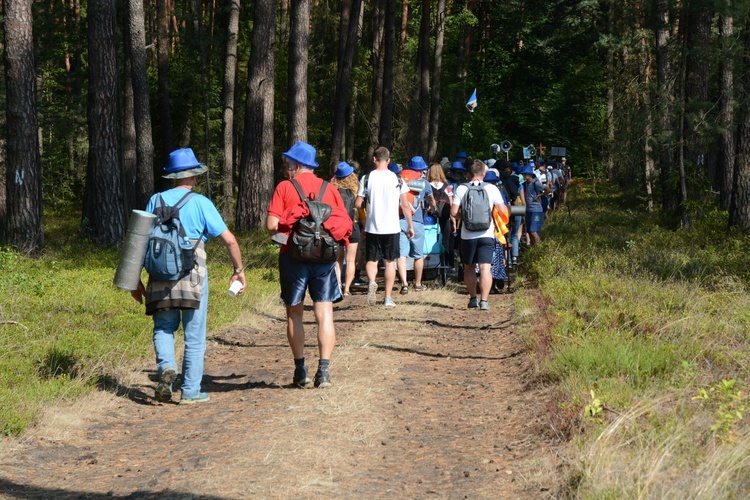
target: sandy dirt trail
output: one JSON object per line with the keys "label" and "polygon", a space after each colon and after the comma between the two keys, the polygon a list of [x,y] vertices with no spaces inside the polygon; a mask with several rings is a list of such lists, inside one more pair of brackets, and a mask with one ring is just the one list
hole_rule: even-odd
{"label": "sandy dirt trail", "polygon": [[[467,297],[451,287],[397,297],[398,308],[366,307],[364,295],[356,295],[335,306],[338,341],[331,365],[332,388],[303,390],[289,387],[294,366],[286,340],[283,309],[276,299],[256,304],[247,296],[248,311],[237,324],[209,335],[204,384],[212,401],[195,405],[158,404],[152,398],[156,377],[151,363],[135,368],[131,378],[112,391],[99,391],[73,408],[58,408],[20,440],[6,439],[0,452],[0,498],[229,498],[344,497],[549,498],[560,492],[555,443],[544,432],[550,392],[533,381],[533,372],[512,317],[512,295],[492,295],[490,313],[466,309]],[[318,362],[312,311],[305,312],[308,364],[313,372]]]}

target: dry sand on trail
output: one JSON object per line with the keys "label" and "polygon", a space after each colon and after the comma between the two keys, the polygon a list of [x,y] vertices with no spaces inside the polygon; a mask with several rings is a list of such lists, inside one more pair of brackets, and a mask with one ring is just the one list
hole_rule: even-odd
{"label": "dry sand on trail", "polygon": [[[0,441],[0,498],[229,498],[346,497],[547,498],[559,492],[555,443],[543,433],[549,391],[530,382],[534,374],[512,318],[512,295],[491,295],[489,313],[466,309],[467,296],[451,287],[396,297],[397,308],[366,307],[364,295],[355,295],[334,306],[338,340],[331,364],[332,389],[290,389],[293,364],[286,340],[284,310],[276,298],[260,303],[246,296],[247,311],[237,324],[209,334],[204,384],[212,399],[209,403],[184,406],[153,402],[155,372],[150,362],[135,369],[117,392],[99,391],[73,407],[55,409],[21,439]],[[307,335],[306,355],[311,372],[317,365],[317,347],[312,310],[305,312]]]}

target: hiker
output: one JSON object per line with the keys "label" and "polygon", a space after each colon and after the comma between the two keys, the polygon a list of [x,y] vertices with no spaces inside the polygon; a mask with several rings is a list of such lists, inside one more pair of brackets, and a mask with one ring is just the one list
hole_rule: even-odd
{"label": "hiker", "polygon": [[388,307],[396,307],[391,295],[396,276],[395,261],[399,255],[399,239],[401,231],[399,215],[399,206],[403,210],[406,223],[406,234],[409,239],[415,236],[411,212],[407,198],[408,185],[389,169],[390,153],[388,149],[381,146],[374,151],[373,160],[375,169],[361,178],[355,205],[358,209],[366,205],[367,218],[365,223],[366,239],[366,271],[368,279],[367,303],[374,306],[377,302],[377,284],[376,279],[379,261],[383,260],[385,265],[384,280],[384,295],[383,306]]}
{"label": "hiker", "polygon": [[344,255],[337,262],[337,272],[340,282],[343,282],[343,297],[346,298],[350,296],[350,288],[355,276],[356,260],[361,235],[360,226],[358,220],[358,212],[354,205],[359,185],[359,181],[357,175],[353,166],[346,162],[340,162],[330,183],[336,187],[341,195],[346,207],[347,213],[351,216],[353,229],[349,239],[349,243],[346,247],[345,252],[345,273],[343,281],[341,278],[341,267]]}
{"label": "hiker", "polygon": [[544,215],[542,201],[549,194],[550,190],[539,181],[531,166],[526,165],[520,172],[524,177],[523,189],[525,197],[526,213],[525,218],[526,226],[526,231],[531,239],[530,245],[535,245],[540,243],[540,238],[539,234],[542,228]]}
{"label": "hiker", "polygon": [[454,240],[454,231],[450,215],[450,211],[453,195],[453,191],[446,178],[441,164],[433,163],[427,172],[426,177],[433,190],[433,194],[437,207],[436,211],[440,226],[444,249],[451,251],[445,251],[446,257],[446,265],[450,266],[450,271],[454,272],[454,254],[453,250]]}
{"label": "hiker", "polygon": [[[492,278],[492,286],[491,293],[499,293],[503,288],[507,275],[505,257],[505,247],[495,235],[494,240],[494,247],[493,256],[490,269]],[[507,198],[500,187],[504,185],[494,169],[489,169],[485,174],[483,181],[499,188],[504,199]]]}
{"label": "hiker", "polygon": [[[505,208],[506,203],[497,187],[483,182],[487,165],[476,159],[470,166],[471,179],[469,183],[460,185],[455,191],[451,213],[453,217],[457,216],[460,209],[462,217],[461,238],[461,256],[464,267],[464,279],[470,298],[468,307],[483,310],[489,310],[488,298],[492,285],[491,265],[495,246],[495,239],[491,213],[494,206],[501,210]],[[479,264],[481,296],[478,301],[477,294],[477,279],[475,268]],[[479,206],[480,202],[484,205]]]}
{"label": "hiker", "polygon": [[[172,386],[177,376],[177,363],[175,358],[174,333],[182,323],[184,334],[184,352],[182,366],[181,405],[209,401],[209,395],[201,391],[206,343],[206,320],[209,290],[204,243],[210,238],[220,238],[225,245],[234,269],[229,281],[230,288],[235,281],[241,282],[240,294],[244,290],[246,283],[240,248],[234,235],[227,227],[215,206],[208,198],[195,193],[179,211],[179,218],[187,237],[195,248],[196,267],[178,281],[159,281],[149,278],[147,288],[140,282],[138,289],[130,293],[141,304],[145,297],[146,314],[153,316],[153,339],[156,357],[158,382],[155,392],[155,400],[168,403],[172,397]],[[155,212],[159,195],[166,205],[173,206],[195,188],[199,176],[209,169],[197,160],[191,148],[183,148],[169,154],[169,163],[164,169],[164,178],[174,180],[174,187],[151,197],[146,210],[151,213]]]}
{"label": "hiker", "polygon": [[427,286],[422,283],[422,278],[424,266],[424,252],[425,234],[423,202],[427,202],[432,212],[436,210],[436,205],[431,184],[424,179],[424,174],[428,167],[421,156],[415,156],[410,161],[407,166],[400,174],[401,179],[411,189],[407,195],[414,233],[413,237],[409,238],[407,234],[408,224],[403,212],[400,216],[400,224],[401,228],[399,246],[400,251],[397,268],[401,284],[400,295],[408,294],[409,289],[407,279],[406,258],[411,256],[414,260],[413,267],[415,283],[414,291],[427,291]]}
{"label": "hiker", "polygon": [[[294,359],[295,369],[292,381],[293,385],[302,388],[318,387],[327,388],[332,385],[329,372],[330,360],[336,341],[333,317],[333,303],[341,301],[342,296],[335,269],[335,261],[320,263],[305,262],[294,258],[290,246],[290,241],[281,246],[279,257],[279,270],[281,289],[281,298],[286,307],[287,325],[286,329],[287,337]],[[289,235],[299,220],[303,217],[305,203],[301,198],[297,188],[310,200],[316,200],[330,206],[330,217],[323,223],[321,231],[329,231],[333,238],[345,246],[349,243],[349,237],[352,231],[352,222],[339,192],[314,174],[314,169],[320,165],[315,161],[316,151],[312,145],[299,141],[283,154],[285,179],[277,185],[269,205],[266,226],[269,233]],[[311,295],[318,334],[319,364],[313,382],[309,377],[304,353],[305,343],[305,334],[303,322],[304,302],[306,291]],[[317,199],[325,186],[322,199]]]}

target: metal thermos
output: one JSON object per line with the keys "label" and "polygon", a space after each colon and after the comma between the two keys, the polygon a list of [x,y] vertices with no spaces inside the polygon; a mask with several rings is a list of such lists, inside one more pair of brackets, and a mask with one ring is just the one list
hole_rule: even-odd
{"label": "metal thermos", "polygon": [[156,218],[154,214],[139,210],[132,210],[126,234],[121,249],[120,258],[114,279],[115,286],[125,291],[136,290],[140,282],[141,272],[151,229]]}

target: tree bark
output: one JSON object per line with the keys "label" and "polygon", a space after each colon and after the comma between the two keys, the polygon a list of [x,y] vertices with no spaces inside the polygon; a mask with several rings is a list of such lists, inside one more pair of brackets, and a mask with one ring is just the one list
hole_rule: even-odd
{"label": "tree bark", "polygon": [[239,23],[241,0],[227,0],[229,11],[223,85],[222,147],[223,155],[221,167],[221,187],[222,199],[221,208],[223,214],[227,214],[232,204],[234,192],[233,180],[235,159],[234,148],[234,114],[236,98],[236,93]]}
{"label": "tree bark", "polygon": [[419,155],[428,157],[429,143],[430,115],[430,12],[431,0],[423,0],[419,41],[420,61],[421,61],[420,68],[421,73],[420,77],[419,120]]}
{"label": "tree bark", "polygon": [[[123,186],[125,190],[126,208],[126,213],[135,208],[142,208],[136,205],[135,197],[137,166],[136,139],[137,135],[134,117],[134,103],[132,77],[132,66],[130,54],[130,35],[126,13],[123,32],[124,54],[123,85],[123,104],[122,119],[121,142],[123,170]],[[69,140],[69,161],[73,167],[74,144],[71,136]]]}
{"label": "tree bark", "polygon": [[739,227],[744,233],[750,233],[750,71],[746,71],[750,66],[750,20],[750,16],[746,16],[744,31],[744,48],[743,61],[745,70],[743,74],[743,88],[740,106],[740,113],[742,120],[739,126],[736,162],[734,167],[733,190],[729,213],[729,225]]}
{"label": "tree bark", "polygon": [[157,4],[157,20],[158,24],[157,39],[158,92],[159,110],[159,119],[161,143],[161,164],[166,164],[169,158],[169,154],[174,150],[174,143],[169,92],[169,30],[170,18],[169,11],[167,7],[167,0],[156,0]]}
{"label": "tree bark", "polygon": [[346,38],[339,46],[344,48],[344,52],[340,54],[337,75],[336,89],[334,99],[334,121],[332,135],[332,145],[330,165],[331,175],[335,172],[336,166],[341,160],[344,153],[344,129],[346,121],[346,111],[349,98],[354,51],[357,46],[360,11],[362,4],[361,0],[344,0],[344,5],[351,4],[343,10],[349,10],[346,27],[342,23],[340,35]]}
{"label": "tree bark", "polygon": [[373,5],[371,22],[373,35],[372,54],[371,62],[373,70],[372,97],[371,99],[372,107],[372,116],[369,127],[370,131],[370,142],[367,155],[368,160],[373,157],[374,150],[379,144],[380,129],[383,95],[384,46],[383,48],[384,34],[385,12],[385,0],[376,0]]}
{"label": "tree bark", "polygon": [[242,156],[239,180],[239,187],[236,217],[236,229],[241,230],[252,230],[264,227],[266,211],[273,191],[273,154],[274,138],[273,133],[274,79],[276,7],[276,0],[257,0],[254,7],[253,18],[252,51],[250,56]]}
{"label": "tree bark", "polygon": [[309,29],[310,9],[309,0],[292,0],[290,11],[290,25],[289,48],[288,78],[287,113],[288,126],[287,135],[287,142],[289,146],[299,141],[307,142],[307,96]]}
{"label": "tree bark", "polygon": [[395,45],[395,0],[385,0],[384,40],[383,93],[382,106],[379,135],[379,145],[392,150],[392,134],[394,99],[394,67]]}
{"label": "tree bark", "polygon": [[405,47],[406,43],[407,35],[407,31],[409,15],[409,0],[402,0],[402,8],[401,19],[400,32],[398,52],[398,60],[399,62],[403,61]]}
{"label": "tree bark", "polygon": [[154,152],[150,111],[150,103],[145,44],[145,22],[143,6],[143,0],[129,0],[129,30],[130,38],[129,45],[132,64],[132,77],[134,112],[134,119],[136,130],[136,152],[137,164],[136,175],[135,206],[141,208],[145,207],[154,191],[154,166],[153,162]]}
{"label": "tree bark", "polygon": [[725,0],[724,4],[726,9],[719,21],[719,32],[721,43],[721,54],[719,72],[719,82],[721,91],[719,109],[720,135],[717,162],[717,176],[720,194],[720,207],[726,210],[730,208],[734,173],[735,147],[734,100],[734,39],[733,17],[731,12],[733,0]]}
{"label": "tree bark", "polygon": [[677,183],[674,175],[675,171],[674,158],[672,116],[672,92],[669,78],[670,72],[669,55],[668,51],[670,38],[669,19],[669,0],[657,0],[656,5],[656,25],[655,30],[656,42],[657,92],[659,115],[658,158],[662,196],[662,206],[665,211],[674,211],[677,207]]}
{"label": "tree bark", "polygon": [[89,102],[88,109],[89,139],[89,153],[83,216],[84,224],[90,236],[102,246],[112,246],[120,243],[125,231],[126,221],[121,166],[118,149],[117,130],[117,54],[115,29],[116,21],[116,11],[115,0],[89,0],[88,7],[89,45]]}
{"label": "tree bark", "polygon": [[427,153],[428,155],[427,161],[433,161],[437,159],[439,129],[440,113],[441,82],[442,76],[442,58],[444,46],[446,0],[438,0],[436,27],[436,35],[434,59],[431,79],[432,81],[432,91],[430,107],[429,132],[429,145]]}
{"label": "tree bark", "polygon": [[44,244],[42,198],[42,171],[36,105],[36,81],[32,21],[31,0],[4,0],[5,54],[7,95],[6,99],[8,151],[6,173],[6,236],[8,244],[17,248],[22,252],[32,254],[38,251]]}

